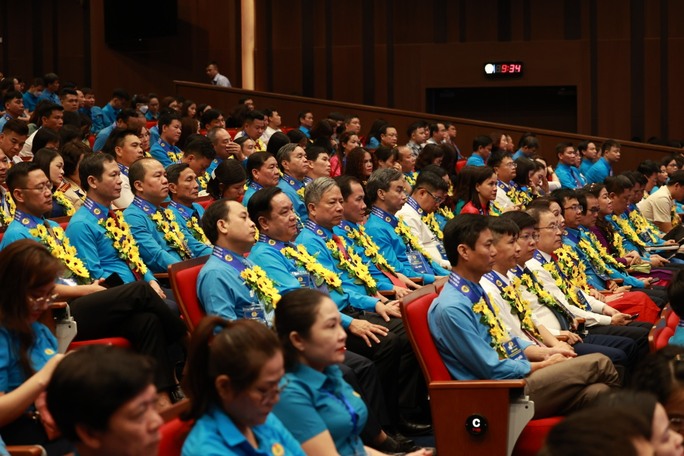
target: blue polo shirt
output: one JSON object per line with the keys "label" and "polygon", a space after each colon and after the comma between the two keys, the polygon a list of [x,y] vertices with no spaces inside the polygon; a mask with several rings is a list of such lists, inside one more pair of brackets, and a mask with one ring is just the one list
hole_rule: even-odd
{"label": "blue polo shirt", "polygon": [[612,169],[610,163],[604,158],[606,157],[601,157],[597,162],[593,164],[585,176],[589,184],[590,183],[603,183],[606,177],[610,176],[612,173]]}
{"label": "blue polo shirt", "polygon": [[291,456],[306,456],[300,445],[274,414],[269,414],[263,424],[251,428],[258,443],[258,448],[253,447],[235,425],[230,417],[217,406],[213,406],[194,425],[183,445],[181,456],[205,456],[220,455],[253,456],[270,456],[274,455]]}
{"label": "blue polo shirt", "polygon": [[486,164],[483,158],[479,155],[475,153],[474,153],[467,159],[466,164],[466,166],[486,166]]}
{"label": "blue polo shirt", "polygon": [[562,188],[576,189],[584,187],[587,183],[585,176],[583,176],[577,167],[558,162],[555,172],[559,179]]}
{"label": "blue polo shirt", "polygon": [[303,443],[328,430],[340,455],[357,455],[366,454],[359,435],[367,420],[367,408],[360,396],[343,378],[340,368],[336,365],[329,366],[322,371],[318,371],[301,363],[284,376],[289,382],[287,387],[281,392],[280,399],[272,411],[279,417],[297,441]]}

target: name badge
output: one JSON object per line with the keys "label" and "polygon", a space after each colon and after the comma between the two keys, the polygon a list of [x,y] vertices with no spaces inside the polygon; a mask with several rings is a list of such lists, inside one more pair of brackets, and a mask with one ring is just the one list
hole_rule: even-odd
{"label": "name badge", "polygon": [[408,251],[407,255],[411,268],[416,272],[422,274],[429,274],[427,269],[427,265],[423,257],[419,252],[415,251]]}
{"label": "name badge", "polygon": [[442,243],[441,242],[437,242],[437,248],[443,260],[448,260],[446,251]]}
{"label": "name badge", "polygon": [[246,319],[255,320],[264,323],[266,323],[264,312],[264,308],[258,303],[254,303],[254,304],[247,306],[243,308],[243,318]]}
{"label": "name badge", "polygon": [[309,273],[301,271],[297,271],[292,273],[292,274],[298,281],[300,285],[300,287],[305,288],[315,288],[313,284],[313,281]]}
{"label": "name badge", "polygon": [[517,340],[515,339],[510,339],[503,343],[503,347],[506,352],[509,359],[517,360],[526,359],[524,354]]}

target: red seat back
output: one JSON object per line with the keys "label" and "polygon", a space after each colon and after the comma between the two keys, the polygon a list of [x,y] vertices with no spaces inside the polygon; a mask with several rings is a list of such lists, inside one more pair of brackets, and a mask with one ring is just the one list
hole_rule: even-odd
{"label": "red seat back", "polygon": [[652,353],[662,348],[667,345],[670,338],[674,333],[674,329],[667,326],[668,321],[663,315],[655,324],[650,331],[648,336],[649,346]]}
{"label": "red seat back", "polygon": [[673,311],[668,314],[667,319],[667,327],[673,329],[671,330],[675,330],[679,323],[680,319],[678,315]]}
{"label": "red seat back", "polygon": [[655,345],[656,350],[659,350],[663,348],[668,345],[670,339],[674,334],[673,328],[665,327],[657,336],[656,340]]}
{"label": "red seat back", "polygon": [[458,160],[455,167],[456,168],[456,172],[460,172],[462,168],[466,165],[467,160],[463,159],[462,160]]}
{"label": "red seat back", "polygon": [[428,384],[434,381],[444,381],[452,379],[436,347],[428,327],[427,314],[429,308],[433,300],[437,297],[437,293],[431,293],[404,305],[402,313],[404,321],[404,324]]}
{"label": "red seat back", "polygon": [[158,453],[159,456],[180,456],[184,442],[192,427],[193,423],[190,421],[183,421],[178,418],[176,418],[162,425],[161,430],[161,438]]}
{"label": "red seat back", "polygon": [[178,305],[188,328],[192,332],[206,314],[201,305],[197,295],[197,281],[199,273],[202,267],[207,260],[208,256],[198,258],[174,264],[169,267],[169,279]]}

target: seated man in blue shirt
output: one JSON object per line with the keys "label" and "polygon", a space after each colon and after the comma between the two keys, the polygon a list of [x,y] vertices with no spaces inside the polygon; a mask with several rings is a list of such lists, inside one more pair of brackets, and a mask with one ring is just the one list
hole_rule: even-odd
{"label": "seated man in blue shirt", "polygon": [[144,116],[133,109],[127,108],[119,111],[117,114],[115,122],[110,123],[97,134],[93,147],[93,152],[98,152],[104,149],[108,139],[115,129],[129,129],[139,133],[145,124],[145,120]]}
{"label": "seated man in blue shirt", "polygon": [[308,219],[308,215],[306,207],[304,204],[304,191],[305,185],[304,180],[309,169],[309,164],[304,149],[296,144],[290,143],[281,147],[276,156],[279,166],[283,174],[277,185],[289,197],[293,204],[296,213],[302,226]]}
{"label": "seated man in blue shirt", "polygon": [[603,183],[606,177],[613,175],[612,165],[616,163],[620,160],[620,144],[614,140],[607,140],[601,145],[602,155],[589,169],[586,174],[587,183]]}
{"label": "seated man in blue shirt", "polygon": [[195,202],[198,196],[199,186],[195,173],[188,163],[173,164],[166,169],[171,200],[168,207],[173,213],[178,225],[183,233],[188,247],[195,257],[211,254],[212,248],[201,227],[201,218],[204,213],[204,208]]}
{"label": "seated man in blue shirt", "polygon": [[[343,315],[342,324],[350,335],[362,337],[349,337],[347,343],[349,349],[376,362],[383,385],[389,385],[396,381],[395,392],[400,388],[399,402],[407,409],[423,406],[422,383],[414,353],[408,341],[400,315],[398,303],[389,301],[382,297],[377,296],[377,290],[372,290],[372,278],[364,264],[359,264],[358,258],[351,255],[352,251],[347,249],[342,239],[331,231],[342,221],[343,209],[343,200],[341,191],[333,179],[324,177],[315,180],[306,187],[305,200],[309,213],[309,219],[304,228],[297,238],[295,243],[305,245],[308,251],[326,268],[338,274],[342,281],[343,296],[331,295]],[[389,361],[384,353],[388,342],[387,338],[380,334],[381,339],[376,336],[378,327],[397,337],[401,359],[398,364],[382,367],[380,360]],[[392,400],[393,394],[388,393],[388,403]]]}
{"label": "seated man in blue shirt", "polygon": [[473,152],[466,162],[466,166],[485,166],[492,150],[493,141],[489,136],[483,135],[479,135],[473,141]]}
{"label": "seated man in blue shirt", "polygon": [[93,131],[99,132],[101,130],[115,122],[120,111],[127,105],[130,100],[129,94],[123,89],[115,89],[109,102],[99,110],[97,112],[92,118],[93,124]]}
{"label": "seated man in blue shirt", "polygon": [[176,144],[180,138],[182,129],[180,115],[174,112],[165,111],[160,114],[157,126],[159,130],[159,139],[153,143],[150,152],[151,156],[155,158],[165,167],[180,161],[182,157],[182,152]]}
{"label": "seated man in blue shirt", "polygon": [[108,154],[93,154],[83,158],[79,166],[81,185],[87,196],[83,206],[73,215],[66,230],[66,234],[76,249],[79,257],[84,263],[92,278],[107,278],[116,272],[125,284],[144,278],[162,298],[166,296],[151,272],[140,258],[138,247],[123,216],[111,210],[112,201],[119,197],[121,189],[120,171],[116,161]]}
{"label": "seated man in blue shirt", "polygon": [[411,279],[420,278],[427,284],[435,282],[435,276],[447,276],[449,272],[421,253],[422,247],[417,239],[412,235],[409,227],[394,215],[403,207],[406,200],[404,179],[400,172],[393,169],[381,169],[374,172],[371,176],[366,187],[368,198],[373,206],[365,226],[368,233],[379,248],[382,255],[394,269]]}
{"label": "seated man in blue shirt", "polygon": [[47,100],[54,104],[61,105],[58,95],[57,96],[60,86],[60,79],[58,75],[54,73],[48,73],[43,76],[44,89],[38,97],[37,103],[43,100]]}
{"label": "seated man in blue shirt", "polygon": [[280,296],[271,279],[267,277],[263,270],[243,257],[250,252],[255,241],[256,227],[249,217],[246,208],[238,202],[221,199],[208,207],[202,219],[202,227],[208,239],[214,246],[212,254],[200,271],[197,282],[197,295],[206,313],[232,320],[243,318],[257,319],[271,324],[274,309]]}
{"label": "seated man in blue shirt", "polygon": [[445,247],[453,268],[447,283],[428,311],[429,328],[438,350],[452,377],[463,380],[486,379],[526,379],[525,392],[535,404],[535,418],[541,418],[570,412],[585,405],[613,386],[618,386],[618,375],[609,359],[602,354],[591,354],[576,358],[569,358],[559,353],[543,357],[538,346],[510,335],[479,283],[483,275],[491,271],[497,253],[487,217],[473,214],[461,214],[447,223],[444,233]]}
{"label": "seated man in blue shirt", "polygon": [[159,162],[153,158],[145,157],[135,162],[129,169],[129,179],[134,198],[132,203],[124,212],[124,216],[139,247],[142,261],[155,273],[163,273],[168,271],[168,266],[194,256],[183,233],[178,225],[180,221],[176,219],[174,213],[168,209],[164,209],[161,205],[168,197],[169,189],[165,170]]}
{"label": "seated man in blue shirt", "polygon": [[559,143],[556,147],[556,152],[558,156],[559,160],[555,171],[560,181],[562,188],[577,189],[584,187],[587,183],[586,179],[579,169],[575,166],[578,152],[571,143]]}
{"label": "seated man in blue shirt", "polygon": [[527,158],[531,159],[536,153],[539,146],[538,140],[535,136],[527,135],[520,139],[519,149],[513,154],[513,160],[517,160],[519,158]]}

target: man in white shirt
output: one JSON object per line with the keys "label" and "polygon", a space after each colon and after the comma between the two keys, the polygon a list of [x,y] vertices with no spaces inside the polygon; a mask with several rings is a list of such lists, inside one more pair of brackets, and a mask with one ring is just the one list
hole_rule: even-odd
{"label": "man in white shirt", "polygon": [[278,112],[275,108],[270,108],[262,110],[264,115],[268,120],[266,128],[260,139],[266,146],[270,138],[275,132],[281,131],[280,127],[282,123],[281,117]]}
{"label": "man in white shirt", "polygon": [[450,269],[451,265],[446,257],[446,253],[441,239],[442,234],[437,223],[428,225],[429,217],[439,206],[444,200],[448,192],[449,187],[444,179],[432,172],[427,171],[419,174],[411,195],[401,209],[396,213],[396,217],[401,217],[409,227],[412,233],[418,240],[432,261],[436,262],[445,269]]}
{"label": "man in white shirt", "polygon": [[646,219],[654,223],[662,232],[667,233],[673,228],[673,216],[672,211],[676,201],[681,202],[684,198],[684,170],[681,170],[673,172],[666,184],[661,187],[647,198],[640,201],[637,205],[638,208]]}
{"label": "man in white shirt", "polygon": [[212,62],[207,65],[205,72],[211,80],[211,84],[222,87],[232,87],[230,82],[227,77],[219,73],[218,67],[216,62]]}
{"label": "man in white shirt", "polygon": [[29,130],[26,122],[19,119],[11,119],[6,122],[0,134],[0,148],[13,164],[20,163],[23,161],[19,154],[23,147],[27,139]]}
{"label": "man in white shirt", "polygon": [[120,178],[122,182],[120,196],[111,203],[115,208],[124,209],[130,205],[134,198],[131,188],[128,175],[130,166],[136,161],[144,156],[140,138],[134,130],[122,129],[116,129],[111,134],[103,151],[115,157],[118,166],[121,172]]}

